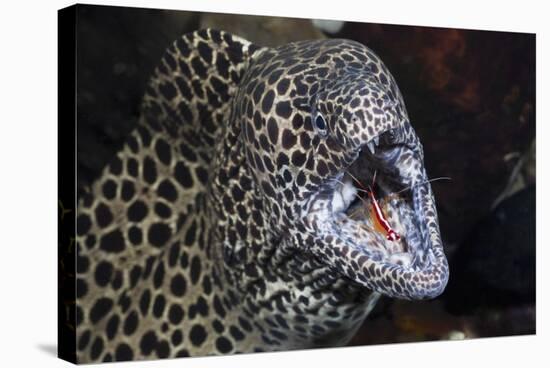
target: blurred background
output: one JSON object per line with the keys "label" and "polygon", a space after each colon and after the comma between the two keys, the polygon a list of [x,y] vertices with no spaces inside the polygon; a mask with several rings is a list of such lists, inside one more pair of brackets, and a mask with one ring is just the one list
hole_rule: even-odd
{"label": "blurred background", "polygon": [[148,79],[165,48],[183,33],[206,27],[221,29],[234,33],[262,46],[274,46],[305,39],[344,38],[356,40],[368,46],[379,55],[396,79],[404,97],[411,120],[424,145],[426,168],[430,177],[450,176],[452,181],[433,182],[440,220],[440,225],[451,270],[449,285],[443,295],[433,301],[409,302],[382,298],[350,344],[354,345],[535,334],[535,35],[514,33],[283,18],[79,5],[77,36],[77,118],[77,184],[79,196],[85,192],[107,162],[121,147],[138,118],[141,99]]}

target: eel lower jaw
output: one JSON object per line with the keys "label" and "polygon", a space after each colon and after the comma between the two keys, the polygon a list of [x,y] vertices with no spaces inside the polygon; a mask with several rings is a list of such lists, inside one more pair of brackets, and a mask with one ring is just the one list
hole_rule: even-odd
{"label": "eel lower jaw", "polygon": [[[397,167],[380,165],[380,161],[373,165],[372,155],[366,153],[359,157],[354,165],[348,170],[351,175],[345,173],[337,178],[331,194],[326,195],[327,201],[319,203],[314,216],[310,219],[316,222],[319,255],[335,267],[338,272],[369,289],[393,297],[408,299],[423,299],[437,297],[444,289],[448,279],[448,266],[444,253],[438,224],[434,198],[429,184],[421,184],[427,179],[422,164],[410,167],[422,167],[422,172],[416,172],[414,176],[397,174],[392,177],[391,173],[407,172],[407,170],[392,170]],[[385,231],[373,213],[374,203],[367,198],[357,199],[365,185],[371,185],[373,173],[369,167],[375,166],[379,169],[376,179],[378,203],[390,225],[400,236],[399,240],[389,240]],[[388,195],[411,184],[412,188],[399,196]],[[356,184],[357,179],[364,185]]]}

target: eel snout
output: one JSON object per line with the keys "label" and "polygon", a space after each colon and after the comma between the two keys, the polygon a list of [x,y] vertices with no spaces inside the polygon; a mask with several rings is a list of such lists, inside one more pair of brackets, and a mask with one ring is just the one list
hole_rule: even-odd
{"label": "eel snout", "polygon": [[[389,296],[407,299],[422,299],[435,297],[442,293],[448,281],[448,265],[443,249],[434,197],[423,165],[421,152],[408,144],[387,144],[387,137],[381,136],[367,143],[354,163],[337,177],[327,182],[328,189],[320,193],[310,208],[308,220],[316,231],[317,244],[316,251],[340,272],[368,288]],[[399,237],[390,237],[376,214],[376,208]]]}

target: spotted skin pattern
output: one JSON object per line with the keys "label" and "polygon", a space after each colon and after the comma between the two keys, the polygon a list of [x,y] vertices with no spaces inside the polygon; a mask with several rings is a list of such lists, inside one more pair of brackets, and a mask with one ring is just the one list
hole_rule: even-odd
{"label": "spotted skin pattern", "polygon": [[449,273],[442,247],[433,197],[429,184],[414,193],[414,211],[420,211],[426,223],[415,232],[430,245],[418,248],[413,267],[402,267],[361,244],[380,240],[342,214],[329,216],[336,185],[330,180],[340,175],[361,155],[366,144],[378,136],[398,144],[397,154],[385,159],[396,173],[411,183],[425,178],[422,147],[412,128],[395,81],[379,58],[363,45],[347,40],[303,41],[272,49],[258,47],[239,37],[212,29],[185,35],[168,48],[153,75],[144,98],[141,119],[124,146],[79,203],[77,221],[77,362],[133,360],[345,345],[382,295],[410,299],[430,298],[442,292]]}

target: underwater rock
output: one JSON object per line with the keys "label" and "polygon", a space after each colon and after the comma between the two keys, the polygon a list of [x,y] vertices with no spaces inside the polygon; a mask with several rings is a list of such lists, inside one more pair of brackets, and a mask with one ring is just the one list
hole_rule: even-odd
{"label": "underwater rock", "polygon": [[487,218],[479,223],[459,248],[451,261],[450,268],[452,270],[448,286],[444,296],[448,310],[457,314],[464,314],[480,308],[505,307],[535,303],[535,184],[502,201]]}

